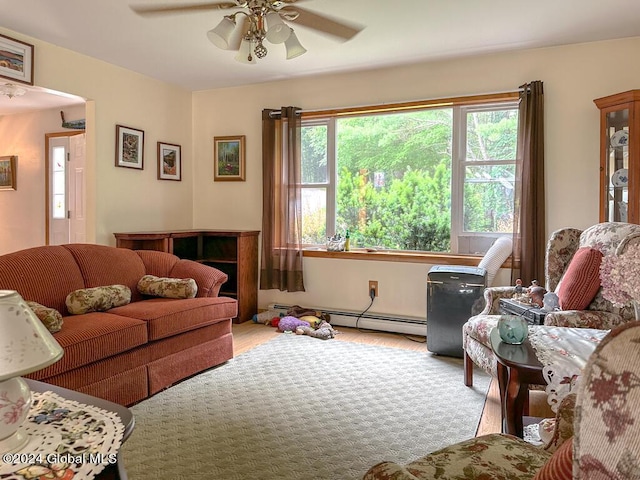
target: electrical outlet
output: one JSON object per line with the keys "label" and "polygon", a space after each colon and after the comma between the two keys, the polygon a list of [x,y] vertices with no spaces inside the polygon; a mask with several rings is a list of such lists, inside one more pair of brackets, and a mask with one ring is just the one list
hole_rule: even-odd
{"label": "electrical outlet", "polygon": [[373,290],[374,294],[373,296],[376,297],[379,295],[378,285],[378,281],[369,280],[369,289],[368,291],[370,295]]}

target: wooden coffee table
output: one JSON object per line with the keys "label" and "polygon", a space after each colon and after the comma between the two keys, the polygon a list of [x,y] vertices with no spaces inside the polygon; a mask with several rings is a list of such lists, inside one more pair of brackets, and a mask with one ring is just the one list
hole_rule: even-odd
{"label": "wooden coffee table", "polygon": [[[64,398],[88,405],[92,405],[99,408],[107,411],[114,412],[118,415],[124,427],[122,442],[123,443],[128,439],[134,429],[135,421],[132,412],[127,408],[121,405],[99,398],[57,386],[30,379],[25,379],[32,391],[37,392],[43,392],[50,391]],[[127,480],[127,474],[119,452],[116,463],[108,465],[103,471],[98,474],[95,478],[101,480]]]}
{"label": "wooden coffee table", "polygon": [[528,393],[529,385],[546,385],[542,372],[543,366],[539,361],[533,348],[528,339],[521,345],[507,344],[501,340],[498,329],[494,328],[491,332],[490,337],[491,347],[497,359],[498,382],[500,392],[502,416],[502,431],[523,438],[523,416],[528,410],[528,403],[529,397]]}

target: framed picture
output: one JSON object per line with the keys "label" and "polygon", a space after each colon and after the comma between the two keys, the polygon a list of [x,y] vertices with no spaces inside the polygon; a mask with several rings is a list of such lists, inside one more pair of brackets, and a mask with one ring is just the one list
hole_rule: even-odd
{"label": "framed picture", "polygon": [[16,190],[16,180],[17,156],[2,156],[0,159],[0,190]]}
{"label": "framed picture", "polygon": [[120,125],[116,125],[116,154],[115,165],[119,167],[124,167],[138,169],[143,169],[144,150],[144,131]]}
{"label": "framed picture", "polygon": [[245,181],[245,135],[241,136],[234,136],[214,137],[214,181]]}
{"label": "framed picture", "polygon": [[0,34],[0,77],[22,83],[32,85],[34,84],[34,46],[26,43]]}
{"label": "framed picture", "polygon": [[159,142],[157,143],[158,157],[158,179],[163,180],[172,180],[181,181],[181,146],[173,144]]}

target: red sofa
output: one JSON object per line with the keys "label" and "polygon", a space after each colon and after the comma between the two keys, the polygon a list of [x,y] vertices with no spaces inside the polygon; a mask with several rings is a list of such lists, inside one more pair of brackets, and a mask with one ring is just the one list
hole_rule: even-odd
{"label": "red sofa", "polygon": [[[133,250],[88,244],[65,245],[36,247],[0,256],[0,289],[17,290],[25,300],[34,301],[59,311],[63,315],[64,325],[54,336],[65,351],[62,359],[28,377],[82,392],[128,406],[152,395],[184,378],[211,367],[225,362],[233,357],[232,320],[237,314],[237,300],[218,296],[221,285],[228,279],[226,274],[214,268],[159,251]],[[131,290],[131,303],[102,312],[71,315],[65,305],[66,296],[74,290],[116,284],[127,285]],[[137,283],[144,274],[175,278],[193,278],[198,286],[197,297],[189,299],[145,298],[137,290]]]}

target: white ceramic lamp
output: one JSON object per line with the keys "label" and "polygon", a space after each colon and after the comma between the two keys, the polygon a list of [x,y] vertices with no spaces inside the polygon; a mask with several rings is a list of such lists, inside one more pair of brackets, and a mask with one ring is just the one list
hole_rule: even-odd
{"label": "white ceramic lamp", "polygon": [[28,443],[28,436],[20,432],[20,428],[27,416],[31,405],[31,393],[27,383],[19,376],[39,370],[59,360],[63,354],[63,350],[58,343],[17,292],[10,290],[0,290],[0,453],[18,451]]}

